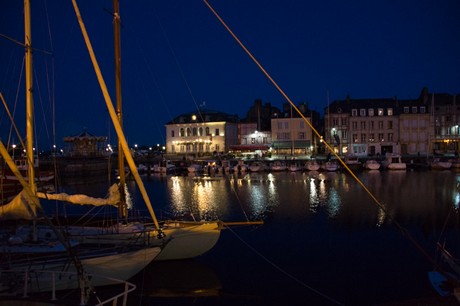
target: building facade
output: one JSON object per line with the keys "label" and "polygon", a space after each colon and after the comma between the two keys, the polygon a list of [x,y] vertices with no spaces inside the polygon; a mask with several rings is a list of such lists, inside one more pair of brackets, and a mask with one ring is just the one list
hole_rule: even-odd
{"label": "building facade", "polygon": [[201,108],[196,112],[181,114],[166,124],[166,153],[172,154],[197,157],[217,154],[229,151],[230,146],[238,143],[238,116],[215,111]]}

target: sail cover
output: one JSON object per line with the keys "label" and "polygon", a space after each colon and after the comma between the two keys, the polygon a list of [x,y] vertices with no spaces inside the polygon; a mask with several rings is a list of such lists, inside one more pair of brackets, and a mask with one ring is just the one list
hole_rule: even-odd
{"label": "sail cover", "polygon": [[36,219],[37,214],[36,213],[36,206],[31,198],[25,190],[22,190],[19,194],[14,197],[10,202],[0,207],[0,220],[22,220],[20,219],[31,220]]}
{"label": "sail cover", "polygon": [[49,194],[38,192],[37,195],[40,198],[51,200],[65,201],[73,204],[84,205],[102,206],[109,205],[117,206],[120,201],[120,196],[119,189],[117,184],[113,184],[109,189],[109,195],[105,198],[96,198],[81,194],[70,195],[66,193],[53,194]]}

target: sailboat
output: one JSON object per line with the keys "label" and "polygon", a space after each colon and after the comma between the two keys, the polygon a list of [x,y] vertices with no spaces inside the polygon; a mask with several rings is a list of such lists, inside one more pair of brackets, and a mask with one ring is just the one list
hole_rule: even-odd
{"label": "sailboat", "polygon": [[122,127],[121,100],[120,54],[119,50],[120,46],[119,31],[120,14],[118,8],[118,2],[114,0],[114,17],[117,84],[117,112],[115,110],[102,75],[81,15],[75,0],[72,0],[77,17],[91,60],[104,97],[105,102],[119,141],[119,169],[123,169],[126,161],[147,207],[153,223],[148,224],[144,222],[128,222],[128,208],[125,201],[125,185],[123,171],[120,171],[120,182],[118,186],[114,186],[107,201],[85,202],[89,199],[83,195],[51,194],[41,194],[40,196],[49,199],[70,202],[68,203],[99,205],[111,205],[118,206],[122,222],[113,224],[109,226],[84,226],[78,225],[65,227],[66,234],[83,245],[112,245],[116,246],[137,245],[154,247],[158,246],[162,248],[161,254],[153,260],[167,260],[192,258],[203,254],[213,248],[220,236],[224,224],[220,221],[188,221],[166,220],[160,224],[157,219],[127,143]]}
{"label": "sailboat", "polygon": [[[23,176],[4,146],[0,140],[0,153],[21,184],[24,189],[11,202],[0,207],[0,218],[2,222],[0,245],[1,268],[8,272],[2,271],[0,281],[0,287],[3,294],[13,295],[19,293],[80,288],[82,294],[86,295],[86,289],[95,286],[109,285],[131,278],[151,262],[160,253],[161,248],[157,246],[143,246],[139,245],[104,248],[94,248],[84,247],[77,241],[70,238],[64,238],[65,234],[61,229],[51,224],[44,212],[39,200],[39,193],[36,187],[34,167],[29,167],[27,181]],[[29,0],[24,0],[26,68],[26,154],[29,164],[33,165],[33,117],[32,46],[30,17],[31,13]],[[27,282],[27,274],[34,275],[34,282]],[[58,275],[49,276],[48,271],[55,271]],[[55,277],[62,278],[58,283],[54,282]],[[52,285],[48,285],[52,279]]]}

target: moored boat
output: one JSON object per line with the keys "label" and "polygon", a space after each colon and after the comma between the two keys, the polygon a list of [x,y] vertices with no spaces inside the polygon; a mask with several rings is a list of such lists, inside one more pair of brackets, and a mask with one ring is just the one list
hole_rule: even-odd
{"label": "moored boat", "polygon": [[452,166],[452,162],[443,160],[440,158],[435,158],[428,164],[430,165],[430,169],[435,170],[447,170],[451,168]]}
{"label": "moored boat", "polygon": [[318,171],[320,169],[321,165],[315,160],[309,160],[311,161],[307,161],[305,165],[306,170],[311,171]]}
{"label": "moored boat", "polygon": [[375,160],[373,159],[369,159],[365,161],[363,165],[364,169],[371,170],[379,170],[381,166],[381,164]]}
{"label": "moored boat", "polygon": [[401,156],[402,155],[389,153],[386,155],[386,159],[383,164],[386,169],[391,170],[406,170],[407,168],[407,166],[405,162],[402,162],[402,160]]}

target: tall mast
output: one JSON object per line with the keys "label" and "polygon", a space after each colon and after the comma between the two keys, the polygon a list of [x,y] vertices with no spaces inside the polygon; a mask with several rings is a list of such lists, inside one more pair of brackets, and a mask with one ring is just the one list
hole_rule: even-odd
{"label": "tall mast", "polygon": [[33,100],[33,94],[32,49],[31,24],[31,19],[30,0],[24,0],[24,20],[25,40],[24,44],[25,46],[26,78],[25,77],[26,94],[26,153],[28,164],[28,175],[30,187],[34,194],[36,190],[35,181],[35,177],[33,143],[33,132],[34,120],[33,113],[34,109]]}
{"label": "tall mast", "polygon": [[[116,93],[116,111],[119,123],[121,127],[123,127],[122,116],[122,104],[121,81],[121,54],[120,23],[119,4],[118,0],[113,0],[114,30],[115,63]],[[127,218],[127,209],[125,193],[125,185],[124,158],[123,150],[120,150],[121,146],[120,140],[118,140],[118,166],[120,178],[120,196],[119,213],[122,218]]]}

